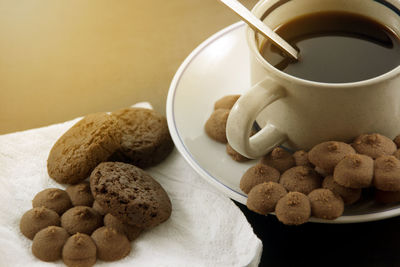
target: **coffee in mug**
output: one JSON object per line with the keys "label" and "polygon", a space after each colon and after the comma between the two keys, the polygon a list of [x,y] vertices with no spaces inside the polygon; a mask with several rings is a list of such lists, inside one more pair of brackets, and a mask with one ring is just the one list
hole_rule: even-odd
{"label": "coffee in mug", "polygon": [[354,13],[333,11],[329,12],[317,12],[298,17],[278,27],[275,32],[300,51],[300,60],[296,61],[286,56],[277,48],[267,41],[261,47],[261,54],[268,62],[278,69],[296,77],[312,81],[331,83],[345,83],[366,80],[383,74],[400,65],[400,41],[398,36],[389,28],[370,18]]}

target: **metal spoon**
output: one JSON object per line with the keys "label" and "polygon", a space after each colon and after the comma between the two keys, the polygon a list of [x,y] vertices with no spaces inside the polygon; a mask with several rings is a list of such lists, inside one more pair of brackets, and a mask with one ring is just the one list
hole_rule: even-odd
{"label": "metal spoon", "polygon": [[288,43],[272,30],[245,7],[242,4],[235,0],[219,0],[224,4],[232,10],[238,15],[240,16],[242,20],[248,24],[252,29],[258,32],[271,41],[275,45],[289,56],[297,60],[298,60],[298,51],[295,49]]}

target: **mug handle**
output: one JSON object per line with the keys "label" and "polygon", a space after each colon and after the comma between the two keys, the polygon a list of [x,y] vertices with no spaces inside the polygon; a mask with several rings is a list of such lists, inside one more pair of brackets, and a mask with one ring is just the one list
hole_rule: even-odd
{"label": "mug handle", "polygon": [[285,89],[274,81],[267,77],[266,79],[258,83],[239,98],[231,110],[227,122],[226,131],[228,142],[234,150],[249,158],[257,158],[263,156],[269,152],[275,147],[287,140],[287,135],[278,130],[275,126],[269,123],[254,135],[250,137],[250,135],[254,122],[261,111],[275,101],[285,96]]}

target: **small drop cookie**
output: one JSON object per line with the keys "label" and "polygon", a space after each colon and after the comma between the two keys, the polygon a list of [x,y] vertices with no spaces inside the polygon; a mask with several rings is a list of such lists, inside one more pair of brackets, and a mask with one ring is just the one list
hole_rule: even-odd
{"label": "small drop cookie", "polygon": [[32,240],[37,232],[49,226],[60,226],[60,218],[58,214],[54,211],[43,207],[36,207],[24,213],[20,221],[20,230],[23,235]]}
{"label": "small drop cookie", "polygon": [[47,168],[49,176],[59,183],[66,184],[75,184],[80,182],[87,178],[91,172],[99,163],[104,161],[120,146],[121,136],[118,123],[115,117],[104,113],[94,113],[86,116],[73,126],[59,138],[50,151],[47,162]]}
{"label": "small drop cookie", "polygon": [[308,153],[308,157],[310,162],[318,168],[320,173],[327,175],[332,174],[334,169],[338,162],[344,158],[347,155],[356,153],[352,146],[348,144],[342,142],[332,141],[328,141],[315,145]]}
{"label": "small drop cookie", "polygon": [[398,149],[393,153],[393,157],[394,156],[398,159],[400,160],[400,149]]}
{"label": "small drop cookie", "polygon": [[303,166],[297,166],[289,169],[282,174],[279,183],[285,187],[287,191],[295,191],[300,192],[307,195],[309,193],[313,190],[317,188],[321,187],[321,182],[322,182],[321,178],[311,167]]}
{"label": "small drop cookie", "polygon": [[34,208],[37,207],[45,207],[54,211],[61,215],[67,210],[71,208],[72,206],[71,200],[67,192],[61,189],[55,188],[48,188],[37,193],[32,201],[32,205]]}
{"label": "small drop cookie", "polygon": [[230,111],[229,109],[216,109],[218,110],[214,110],[210,117],[208,119],[205,124],[205,131],[208,136],[212,139],[221,143],[227,143],[226,131],[226,127],[227,121]]}
{"label": "small drop cookie", "polygon": [[331,220],[335,219],[339,217],[343,214],[344,208],[344,203],[341,197],[328,189],[321,188],[313,190],[311,193],[307,194],[311,204],[311,209],[313,217]]}
{"label": "small drop cookie", "polygon": [[115,153],[110,157],[109,161],[119,161],[129,163],[141,168],[146,168],[158,164],[168,156],[173,149],[174,145],[169,132],[166,118],[155,111],[150,109],[140,108],[126,108],[111,113],[118,119],[122,133],[122,140],[121,145]]}
{"label": "small drop cookie", "polygon": [[248,195],[247,203],[246,204],[249,209],[257,213],[264,215],[275,210],[275,207],[279,199],[286,195],[287,193],[286,189],[281,185],[275,182],[265,182],[257,185],[251,189]]}
{"label": "small drop cookie", "polygon": [[281,173],[285,172],[285,171],[294,166],[295,166],[295,161],[291,153],[290,153],[284,149],[279,147],[276,147],[269,153],[266,156],[262,157],[260,162],[266,165],[268,165],[275,168],[276,169]]}
{"label": "small drop cookie", "polygon": [[336,194],[340,195],[342,198],[344,202],[344,204],[348,205],[352,204],[356,202],[360,199],[362,191],[362,189],[360,188],[351,188],[343,186],[335,182],[332,175],[325,177],[325,178],[322,183],[322,187],[330,190]]}
{"label": "small drop cookie", "polygon": [[221,109],[228,109],[230,110],[234,105],[241,95],[226,95],[215,102],[214,106],[214,110]]}
{"label": "small drop cookie", "polygon": [[308,158],[308,153],[306,151],[302,150],[297,150],[299,151],[294,152],[292,156],[293,156],[295,163],[296,166],[307,166],[311,167],[312,166]]}
{"label": "small drop cookie", "polygon": [[397,148],[400,148],[400,135],[398,135],[394,138],[393,142],[396,144]]}
{"label": "small drop cookie", "polygon": [[69,186],[66,188],[66,192],[67,192],[71,200],[73,206],[87,206],[91,207],[93,205],[94,199],[91,192],[89,183],[87,182],[83,182],[78,184]]}
{"label": "small drop cookie", "polygon": [[66,229],[69,234],[81,233],[90,234],[96,229],[103,225],[103,220],[101,216],[95,210],[90,207],[84,206],[77,206],[70,209],[64,213],[61,217],[61,223],[62,227]]}
{"label": "small drop cookie", "polygon": [[92,193],[95,199],[98,203],[106,212],[110,213],[125,223],[144,228],[153,227],[167,220],[170,216],[172,209],[170,200],[167,194],[160,184],[144,171],[132,165],[119,162],[106,162],[98,165],[92,173],[90,177],[90,182]]}
{"label": "small drop cookie", "polygon": [[247,194],[248,194],[253,187],[264,182],[270,182],[268,181],[277,182],[279,181],[280,174],[279,171],[274,168],[267,165],[261,164],[263,163],[259,163],[249,168],[243,175],[240,182],[240,186],[241,190]]}
{"label": "small drop cookie", "polygon": [[102,227],[94,231],[91,237],[95,243],[97,248],[97,256],[100,260],[107,261],[114,261],[119,260],[125,257],[129,254],[131,249],[131,245],[127,237],[123,234],[112,228],[106,227]]}
{"label": "small drop cookie", "polygon": [[250,159],[242,155],[236,151],[231,147],[229,143],[227,143],[226,147],[226,151],[229,156],[235,161],[240,162],[244,162],[249,160]]}
{"label": "small drop cookie", "polygon": [[290,192],[287,194],[278,201],[275,210],[276,215],[279,221],[287,225],[299,225],[304,223],[308,221],[311,215],[311,205],[308,197],[302,193],[298,192]]}
{"label": "small drop cookie", "polygon": [[43,261],[49,262],[56,261],[61,259],[62,253],[62,249],[67,240],[70,236],[64,228],[56,226],[50,226],[43,229],[36,234],[33,240],[32,247],[32,252],[34,256]]}
{"label": "small drop cookie", "polygon": [[374,162],[372,158],[368,156],[360,154],[352,154],[344,157],[336,166],[334,170],[333,177],[334,181],[343,186],[351,188],[365,188],[371,185],[374,173]]}
{"label": "small drop cookie", "polygon": [[98,203],[97,201],[94,201],[92,207],[95,211],[97,211],[100,215],[105,216],[107,213]]}
{"label": "small drop cookie", "polygon": [[114,216],[109,213],[105,215],[104,220],[104,225],[106,226],[114,229],[121,233],[126,235],[129,241],[132,241],[138,237],[143,230],[142,228],[133,225],[129,225],[125,223],[124,223]]}
{"label": "small drop cookie", "polygon": [[400,191],[400,160],[393,156],[381,156],[375,160],[374,165],[374,175],[373,184],[377,189],[385,191]]}
{"label": "small drop cookie", "polygon": [[80,267],[88,267],[93,266],[96,262],[97,256],[96,258],[96,253],[97,249],[95,244],[91,237],[86,234],[81,233],[77,233],[70,237],[65,244],[62,251],[62,257],[63,261],[67,266]]}
{"label": "small drop cookie", "polygon": [[381,156],[388,155],[392,155],[397,149],[396,145],[391,139],[379,134],[375,133],[373,134],[363,134],[356,138],[352,144],[354,148],[358,153],[367,155],[375,159]]}

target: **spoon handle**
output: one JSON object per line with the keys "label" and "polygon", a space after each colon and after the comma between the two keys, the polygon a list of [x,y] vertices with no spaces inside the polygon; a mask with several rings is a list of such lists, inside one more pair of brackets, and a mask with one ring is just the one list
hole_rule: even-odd
{"label": "spoon handle", "polygon": [[224,4],[234,11],[238,15],[240,16],[242,20],[246,22],[252,29],[258,32],[271,41],[275,45],[279,48],[289,56],[297,60],[298,58],[298,51],[295,49],[288,43],[277,34],[273,31],[265,24],[260,20],[253,15],[249,10],[236,0],[219,0]]}

